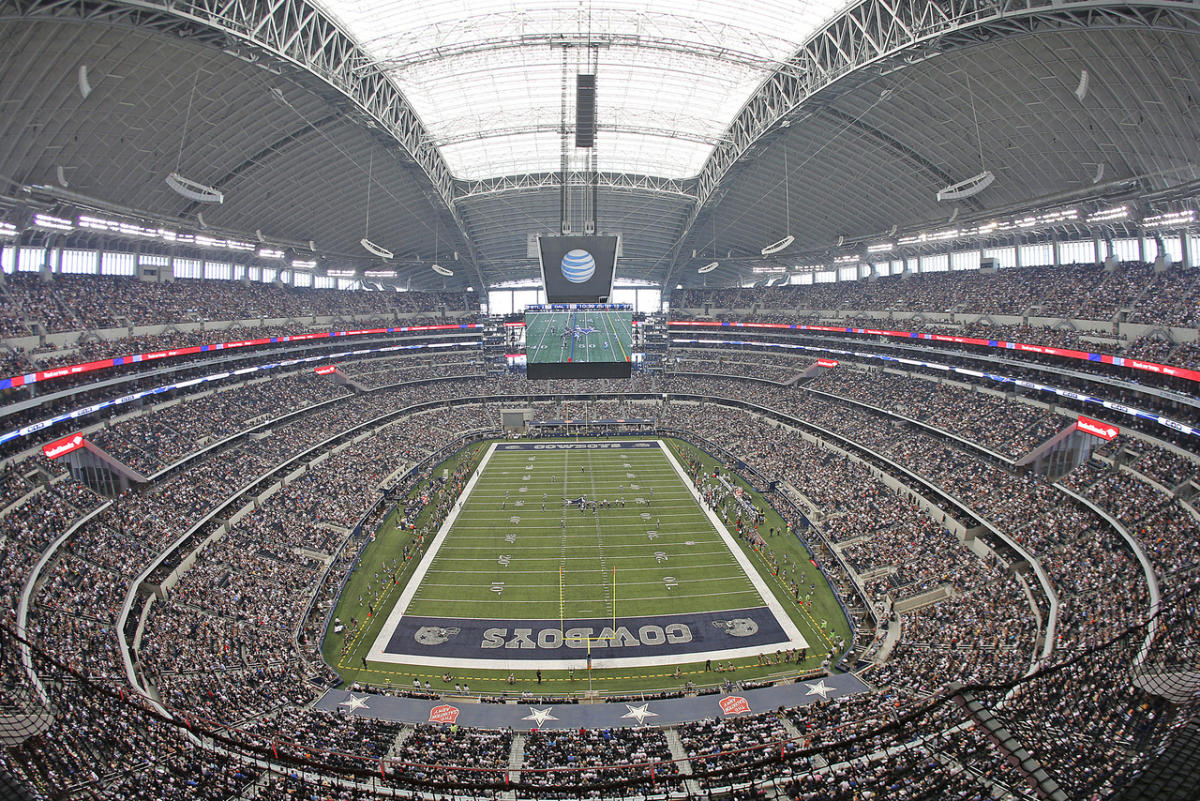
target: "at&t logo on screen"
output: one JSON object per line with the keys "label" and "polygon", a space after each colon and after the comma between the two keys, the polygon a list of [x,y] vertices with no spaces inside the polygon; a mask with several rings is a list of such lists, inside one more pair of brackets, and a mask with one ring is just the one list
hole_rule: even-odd
{"label": "at&t logo on screen", "polygon": [[587,281],[594,275],[596,264],[593,256],[588,251],[581,249],[572,249],[563,256],[561,263],[561,270],[564,277],[570,282],[579,284]]}

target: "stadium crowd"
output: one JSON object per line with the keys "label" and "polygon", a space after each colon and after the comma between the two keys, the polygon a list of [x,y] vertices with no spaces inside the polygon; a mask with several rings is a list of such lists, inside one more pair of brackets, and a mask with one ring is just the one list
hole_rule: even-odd
{"label": "stadium crowd", "polygon": [[48,281],[34,272],[8,275],[2,289],[6,302],[0,316],[0,330],[8,337],[32,334],[34,325],[45,333],[217,321],[231,321],[329,316],[427,315],[444,309],[450,313],[479,313],[478,302],[470,293],[444,292],[352,292],[279,286],[254,282],[183,279],[163,283],[147,282],[130,277],[59,275]]}
{"label": "stadium crowd", "polygon": [[1200,291],[1194,271],[1175,268],[1159,273],[1149,264],[1127,262],[1110,271],[1100,264],[1000,269],[993,272],[974,270],[933,272],[890,276],[867,281],[853,281],[752,288],[678,289],[671,294],[671,309],[749,309],[858,310],[920,312],[950,312],[989,315],[1037,316],[1060,319],[1112,320],[1119,310],[1130,309],[1129,322],[1196,328],[1200,322],[1197,312]]}
{"label": "stadium crowd", "polygon": [[[437,364],[380,365],[382,374],[422,382],[356,395],[307,373],[188,400],[112,426],[100,435],[114,453],[147,470],[164,467],[215,437],[303,406],[329,401],[313,411],[227,444],[150,487],[128,491],[78,528],[51,557],[34,598],[28,628],[31,640],[90,679],[118,688],[125,677],[115,629],[127,586],[155,558],[236,492],[306,464],[307,452],[363,423],[373,422],[373,435],[311,464],[212,539],[151,606],[135,661],[167,706],[206,721],[237,725],[237,735],[259,746],[289,739],[296,755],[352,751],[345,759],[391,757],[413,765],[391,775],[471,783],[463,766],[506,768],[513,744],[509,733],[419,727],[409,734],[392,725],[301,709],[335,678],[317,656],[310,609],[326,603],[353,563],[347,539],[398,470],[459,444],[461,432],[497,430],[500,404],[477,404],[399,415],[398,409],[460,397],[655,392],[673,398],[635,406],[665,427],[702,432],[765,477],[792,487],[812,513],[829,553],[865,579],[866,594],[890,616],[889,605],[940,590],[945,594],[896,616],[902,634],[890,657],[868,672],[878,692],[787,713],[681,725],[675,729],[695,770],[749,765],[794,736],[784,721],[811,741],[870,730],[891,719],[898,705],[947,691],[948,681],[1006,682],[1029,668],[1045,607],[1030,608],[1024,586],[996,557],[977,558],[936,517],[878,479],[867,466],[759,415],[712,401],[721,397],[795,417],[874,452],[936,485],[1022,547],[1043,566],[1061,602],[1056,651],[1080,654],[1141,619],[1148,606],[1145,584],[1122,539],[1103,519],[1036,476],[1018,474],[912,424],[898,425],[848,399],[911,416],[1009,456],[1022,453],[1053,430],[1052,418],[1027,406],[915,379],[835,371],[804,387],[787,387],[715,376],[639,376],[631,382],[531,382],[509,375],[458,375],[431,383]],[[87,783],[98,797],[182,797],[219,797],[255,781],[257,773],[213,752],[196,750],[163,723],[66,679],[57,689],[71,714],[6,758],[32,782],[57,791]],[[1165,576],[1188,573],[1196,523],[1181,501],[1163,494],[1195,475],[1195,462],[1176,452],[1130,442],[1078,469],[1067,483],[1125,522]],[[976,797],[981,788],[961,762],[976,760],[1003,774],[1003,758],[977,744],[921,745],[876,759],[880,739],[827,766],[788,760],[755,775],[781,779],[793,799],[907,791],[916,798],[936,788],[950,797]],[[39,555],[82,517],[106,501],[45,468],[20,465],[3,473],[6,535],[0,545],[5,610],[11,623],[22,588]],[[661,731],[598,731],[531,735],[525,742],[522,780],[536,781],[537,769],[575,764],[581,781],[610,759],[643,766],[616,771],[617,776],[669,775],[676,769]],[[1092,738],[1145,736],[1159,710],[1142,692],[1125,688],[1119,705],[1141,711],[1118,720],[1102,697],[1107,678],[1060,673],[1013,706],[1031,720],[1057,709],[1056,725]],[[1122,766],[1119,742],[1071,762],[1072,775],[1088,775],[1103,758]],[[5,661],[5,699],[16,704],[27,689],[15,663]],[[286,797],[305,780],[275,778],[259,787],[259,797]],[[1089,687],[1094,707],[1071,711],[1067,685]],[[600,401],[593,411],[616,415],[635,407],[623,398]],[[449,491],[437,494],[440,515],[454,500]],[[947,507],[942,513],[968,520],[961,508]]]}

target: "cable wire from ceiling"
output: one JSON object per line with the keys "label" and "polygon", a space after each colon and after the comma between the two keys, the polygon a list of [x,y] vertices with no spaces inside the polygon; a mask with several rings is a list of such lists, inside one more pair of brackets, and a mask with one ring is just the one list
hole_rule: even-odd
{"label": "cable wire from ceiling", "polygon": [[[307,125],[356,168],[361,171],[361,166],[352,155],[304,115],[302,111],[289,102],[282,92],[272,87],[271,93],[274,98],[292,111]],[[387,185],[381,184],[381,189],[405,212],[411,216],[414,221],[428,231],[432,232],[435,230],[427,222],[414,212],[410,206],[388,189]],[[435,209],[435,216],[441,216]]]}

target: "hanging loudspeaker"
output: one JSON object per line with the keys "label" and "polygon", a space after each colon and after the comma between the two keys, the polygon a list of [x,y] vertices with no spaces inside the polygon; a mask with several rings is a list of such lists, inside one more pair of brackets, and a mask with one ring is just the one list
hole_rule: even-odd
{"label": "hanging loudspeaker", "polygon": [[1083,102],[1088,92],[1089,84],[1089,74],[1086,70],[1082,70],[1080,74],[1080,79],[1074,94],[1079,102]]}

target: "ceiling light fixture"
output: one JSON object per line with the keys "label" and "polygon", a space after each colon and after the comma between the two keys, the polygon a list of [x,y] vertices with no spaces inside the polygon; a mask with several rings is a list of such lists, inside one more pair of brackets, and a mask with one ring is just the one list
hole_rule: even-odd
{"label": "ceiling light fixture", "polygon": [[966,76],[968,93],[975,129],[979,153],[981,172],[969,178],[954,184],[948,185],[937,192],[936,197],[937,201],[957,200],[973,197],[989,187],[995,181],[995,175],[985,168],[981,134],[969,74]]}
{"label": "ceiling light fixture", "polygon": [[[790,229],[790,192],[787,147],[784,143],[783,151],[785,198],[785,230]],[[789,234],[772,244],[766,246],[761,249],[761,255],[768,256],[781,252],[792,244],[795,240],[794,235]]]}
{"label": "ceiling light fixture", "polygon": [[197,70],[188,102],[175,171],[171,173],[166,177],[165,181],[177,194],[199,203],[224,203],[224,194],[215,188],[184,177],[180,172],[188,127],[190,122],[190,116],[198,82],[199,70]]}

